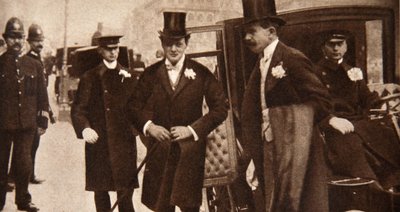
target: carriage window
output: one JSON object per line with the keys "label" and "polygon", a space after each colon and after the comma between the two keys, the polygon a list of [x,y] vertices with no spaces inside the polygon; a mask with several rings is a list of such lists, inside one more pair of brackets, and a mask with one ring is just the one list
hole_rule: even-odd
{"label": "carriage window", "polygon": [[368,78],[368,83],[383,83],[383,62],[382,51],[383,53],[382,44],[383,46],[382,39],[382,21],[378,20],[371,21],[366,21],[366,36],[367,56],[366,54],[367,60],[366,67]]}
{"label": "carriage window", "polygon": [[365,72],[367,83],[398,83],[400,74],[395,72],[394,29],[394,15],[393,10],[378,8],[346,8],[346,11],[341,8],[328,8],[326,9],[318,9],[296,12],[291,12],[280,14],[288,22],[281,30],[280,39],[289,45],[294,47],[300,50],[304,53],[314,62],[318,62],[323,56],[321,49],[322,42],[317,34],[325,30],[338,29],[350,31],[351,35],[347,42],[348,48],[345,59],[349,64],[360,68]]}

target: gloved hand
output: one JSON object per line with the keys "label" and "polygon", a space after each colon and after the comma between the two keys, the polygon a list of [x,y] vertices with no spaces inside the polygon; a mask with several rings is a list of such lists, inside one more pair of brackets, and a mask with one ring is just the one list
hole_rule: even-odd
{"label": "gloved hand", "polygon": [[354,125],[348,120],[344,118],[332,117],[329,121],[329,125],[330,125],[335,129],[339,131],[343,134],[345,134],[349,133],[354,132]]}
{"label": "gloved hand", "polygon": [[39,136],[43,135],[46,131],[46,129],[39,127],[37,128],[37,132]]}
{"label": "gloved hand", "polygon": [[183,140],[192,136],[193,136],[192,132],[190,130],[187,126],[175,126],[171,128],[171,131],[172,141],[176,141]]}
{"label": "gloved hand", "polygon": [[96,143],[99,136],[98,135],[95,130],[94,130],[91,128],[86,128],[82,131],[82,135],[85,142],[92,144]]}

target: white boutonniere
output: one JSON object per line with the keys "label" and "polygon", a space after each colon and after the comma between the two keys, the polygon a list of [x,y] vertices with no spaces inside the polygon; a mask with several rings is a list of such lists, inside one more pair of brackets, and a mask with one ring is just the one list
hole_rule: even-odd
{"label": "white boutonniere", "polygon": [[186,70],[184,72],[185,77],[189,78],[190,79],[194,80],[196,76],[196,73],[192,70],[194,69],[190,69],[186,68]]}
{"label": "white boutonniere", "polygon": [[354,67],[347,71],[347,74],[350,80],[355,81],[362,80],[363,78],[363,73],[361,69],[356,67]]}
{"label": "white boutonniere", "polygon": [[131,76],[131,74],[125,70],[121,69],[119,72],[119,75],[123,76],[122,77],[121,83],[122,82],[123,82],[125,78],[130,78]]}
{"label": "white boutonniere", "polygon": [[278,65],[272,68],[272,73],[271,71],[273,77],[280,79],[286,76],[287,76],[286,73],[285,69],[283,67],[283,62],[281,61]]}

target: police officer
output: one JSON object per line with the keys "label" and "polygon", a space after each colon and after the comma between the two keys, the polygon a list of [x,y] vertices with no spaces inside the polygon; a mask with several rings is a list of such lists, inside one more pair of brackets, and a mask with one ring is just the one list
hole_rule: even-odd
{"label": "police officer", "polygon": [[[40,62],[40,64],[44,67],[42,59],[40,53],[42,51],[44,38],[43,32],[40,26],[36,24],[32,24],[28,30],[28,36],[27,40],[30,46],[30,50],[27,55],[28,56]],[[34,184],[41,184],[44,180],[36,178],[35,171],[35,158],[38,147],[39,147],[40,137],[45,131],[39,127],[35,134],[31,152],[32,156],[33,168],[31,177],[30,182]],[[53,124],[55,121],[51,108],[49,107],[48,113],[45,111],[39,111],[38,116],[49,116]],[[46,87],[48,84],[48,75],[43,68],[46,81]]]}
{"label": "police officer", "polygon": [[22,22],[17,17],[12,17],[6,24],[5,30],[3,36],[7,45],[7,50],[4,54],[0,56],[0,209],[3,209],[6,197],[7,175],[11,143],[13,143],[13,160],[15,160],[15,178],[16,192],[15,200],[18,210],[34,212],[39,210],[31,201],[31,196],[28,190],[29,181],[32,170],[32,159],[31,154],[33,138],[37,130],[42,131],[46,128],[47,118],[43,116],[37,117],[38,112],[43,111],[48,111],[49,105],[42,65],[37,61],[25,55],[22,55],[24,40],[24,30]]}

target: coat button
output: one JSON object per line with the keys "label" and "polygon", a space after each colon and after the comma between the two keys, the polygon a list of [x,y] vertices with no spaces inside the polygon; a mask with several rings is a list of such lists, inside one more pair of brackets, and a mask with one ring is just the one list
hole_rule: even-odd
{"label": "coat button", "polygon": [[326,86],[329,90],[330,86],[329,83],[328,85],[327,83]]}
{"label": "coat button", "polygon": [[18,80],[18,83],[21,83],[21,80]]}
{"label": "coat button", "polygon": [[17,105],[20,107],[23,105],[21,103]]}
{"label": "coat button", "polygon": [[106,111],[110,111],[110,108],[106,108]]}
{"label": "coat button", "polygon": [[23,93],[20,91],[17,93],[20,95]]}
{"label": "coat button", "polygon": [[323,70],[322,75],[324,75],[325,77],[326,73],[325,70],[324,72]]}
{"label": "coat button", "polygon": [[104,93],[108,93],[108,90],[104,90]]}

